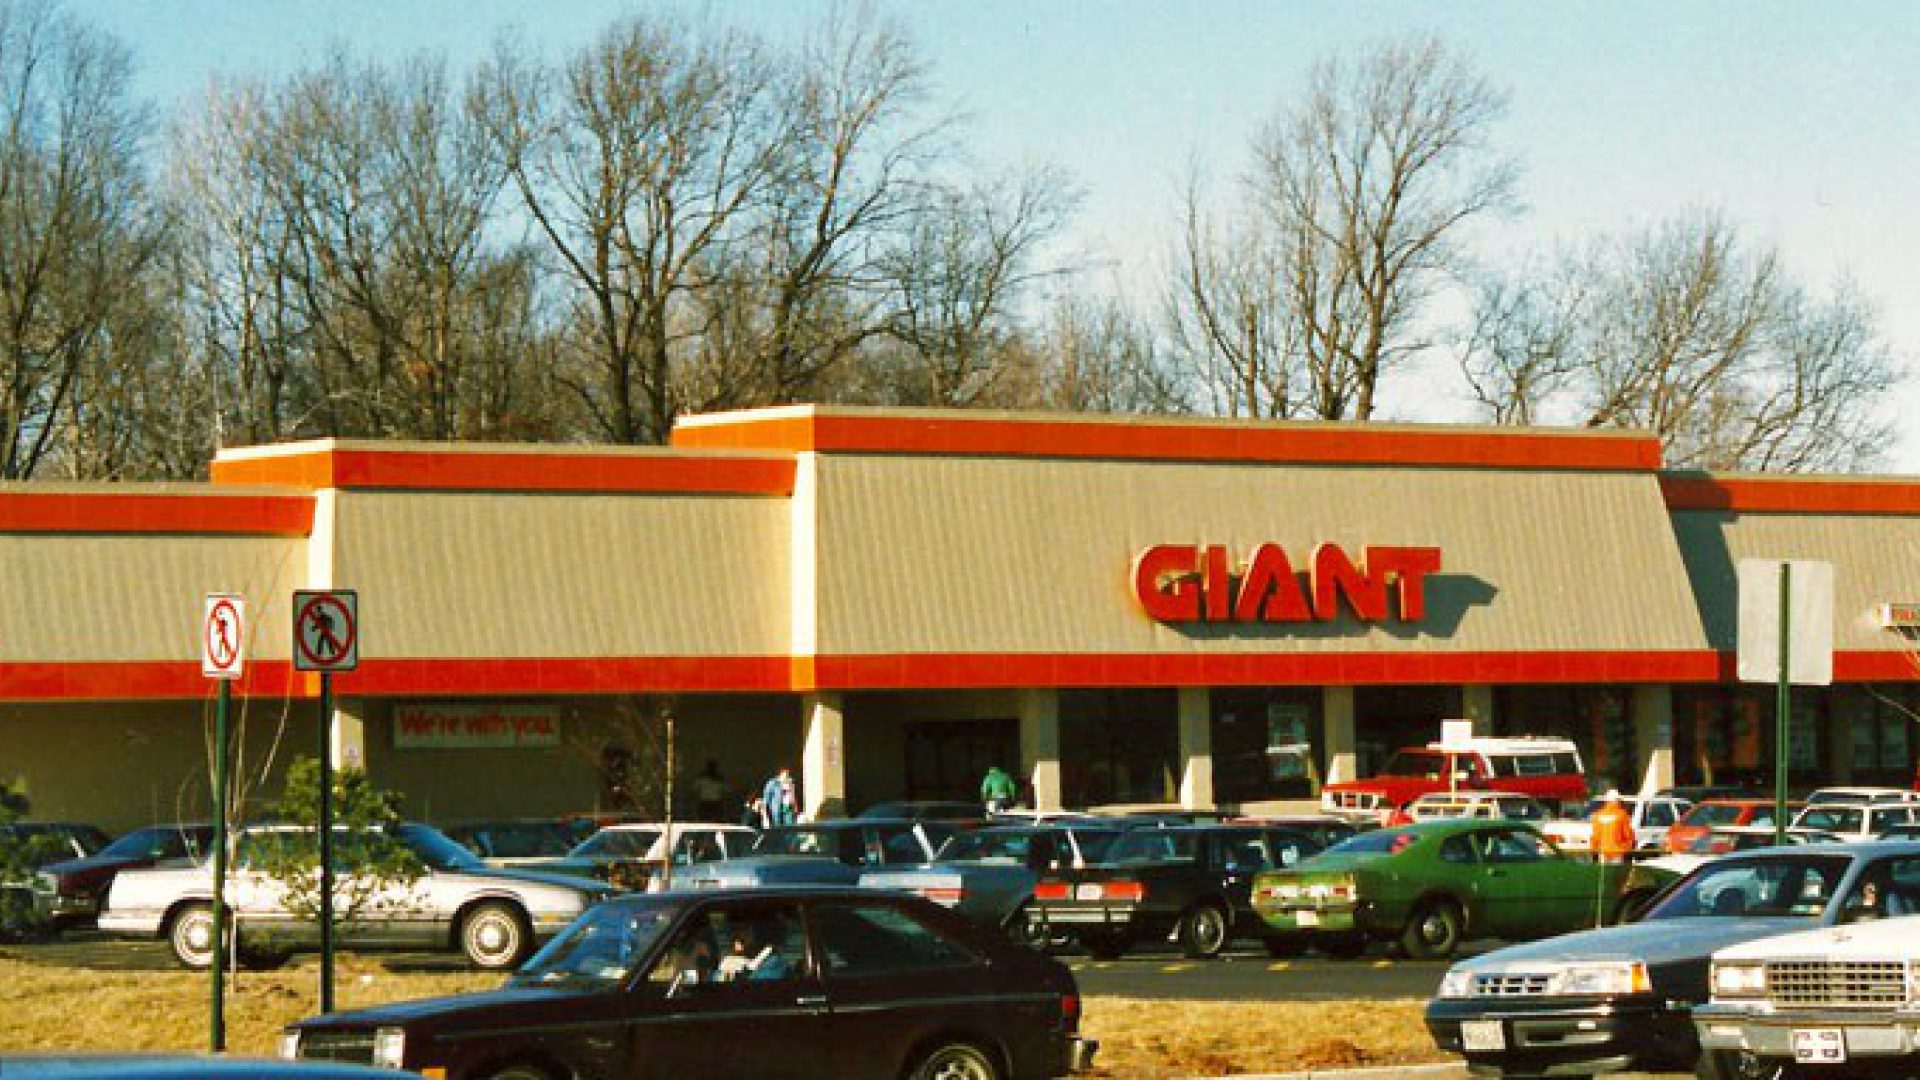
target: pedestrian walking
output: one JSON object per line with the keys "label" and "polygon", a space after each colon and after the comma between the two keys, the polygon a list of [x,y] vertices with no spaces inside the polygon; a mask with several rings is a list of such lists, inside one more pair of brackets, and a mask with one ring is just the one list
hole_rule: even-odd
{"label": "pedestrian walking", "polygon": [[789,767],[783,765],[774,776],[764,785],[761,796],[764,824],[768,827],[794,824],[798,817],[797,793],[796,786]]}
{"label": "pedestrian walking", "polygon": [[996,764],[989,767],[981,783],[980,795],[986,811],[990,815],[998,813],[1011,806],[1018,793],[1018,786],[1014,779]]}

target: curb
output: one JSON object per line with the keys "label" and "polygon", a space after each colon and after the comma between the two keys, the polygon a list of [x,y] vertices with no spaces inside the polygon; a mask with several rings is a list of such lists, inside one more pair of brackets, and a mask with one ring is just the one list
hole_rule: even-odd
{"label": "curb", "polygon": [[1219,1080],[1461,1080],[1469,1075],[1463,1063],[1441,1063],[1435,1064],[1323,1069],[1267,1074],[1241,1074]]}

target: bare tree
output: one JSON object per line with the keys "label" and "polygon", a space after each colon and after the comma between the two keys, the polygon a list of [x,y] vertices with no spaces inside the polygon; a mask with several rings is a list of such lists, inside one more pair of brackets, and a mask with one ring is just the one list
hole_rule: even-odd
{"label": "bare tree", "polygon": [[1206,221],[1194,196],[1188,199],[1178,299],[1185,337],[1233,413],[1367,420],[1372,416],[1383,376],[1429,343],[1420,335],[1426,302],[1460,261],[1457,236],[1471,220],[1509,205],[1515,172],[1511,164],[1488,146],[1488,131],[1504,110],[1505,97],[1434,38],[1422,37],[1373,48],[1350,64],[1330,60],[1315,68],[1306,97],[1274,118],[1254,141],[1254,167],[1243,185],[1248,206],[1236,219],[1260,224],[1226,231]]}
{"label": "bare tree", "polygon": [[1112,413],[1180,413],[1189,411],[1188,389],[1149,327],[1116,296],[1095,297],[1069,292],[1055,300],[1037,339],[1042,362],[1036,406],[1064,411]]}
{"label": "bare tree", "polygon": [[635,17],[613,27],[554,79],[502,51],[487,74],[489,127],[507,171],[552,253],[577,291],[571,325],[581,373],[570,385],[598,437],[624,443],[664,442],[677,411],[676,364],[701,325],[688,309],[692,298],[726,257],[749,207],[765,193],[791,134],[782,126],[774,88],[774,67],[758,44],[741,34],[721,30],[694,32],[674,22]]}
{"label": "bare tree", "polygon": [[1470,338],[1463,361],[1482,403],[1496,420],[1525,422],[1540,418],[1600,427],[1645,427],[1661,436],[1670,466],[1793,471],[1862,469],[1877,460],[1893,438],[1884,403],[1901,376],[1901,366],[1880,338],[1875,311],[1845,282],[1822,300],[1789,278],[1776,251],[1748,244],[1718,212],[1694,211],[1650,228],[1566,257],[1538,284],[1523,282],[1483,295],[1475,325],[1498,328]]}
{"label": "bare tree", "polygon": [[139,140],[147,121],[128,93],[129,62],[124,47],[36,1],[0,6],[0,479],[30,477],[59,443],[73,403],[76,384],[99,362],[103,340],[120,304],[139,293],[135,283],[158,242],[139,166]]}

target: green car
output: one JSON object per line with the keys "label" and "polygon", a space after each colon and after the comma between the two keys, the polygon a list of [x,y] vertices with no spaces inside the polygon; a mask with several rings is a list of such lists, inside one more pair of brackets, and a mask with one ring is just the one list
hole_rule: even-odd
{"label": "green car", "polygon": [[1476,938],[1525,939],[1549,936],[1633,917],[1677,874],[1645,867],[1601,864],[1564,855],[1529,825],[1511,820],[1444,820],[1384,829],[1358,835],[1290,868],[1261,872],[1253,882],[1255,912],[1283,939],[1301,950],[1310,945],[1333,956],[1357,957],[1374,938],[1394,942],[1409,958],[1449,957],[1463,940]]}

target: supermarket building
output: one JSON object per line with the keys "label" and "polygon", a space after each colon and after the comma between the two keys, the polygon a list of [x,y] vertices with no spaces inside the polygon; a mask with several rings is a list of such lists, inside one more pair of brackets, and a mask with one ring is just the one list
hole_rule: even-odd
{"label": "supermarket building", "polygon": [[791,763],[809,809],[831,815],[890,798],[971,798],[988,763],[1016,768],[1038,806],[1134,803],[1252,807],[1311,797],[1321,783],[1364,774],[1398,746],[1437,738],[1441,718],[1468,717],[1485,733],[1570,736],[1597,781],[1625,788],[1770,776],[1772,690],[1735,681],[1736,563],[1747,558],[1819,559],[1835,566],[1834,685],[1795,690],[1789,756],[1795,784],[1910,782],[1920,691],[1906,619],[1920,594],[1920,480],[1700,474],[1662,470],[1658,440],[1641,433],[797,407],[684,418],[665,449],[324,441],[221,451],[208,484],[0,484],[0,779],[23,782],[38,818],[90,820],[112,828],[205,815],[211,682],[200,673],[203,596],[243,594],[250,624],[236,710],[252,797],[270,796],[287,761],[318,744],[317,677],[291,669],[293,590],[353,589],[359,598],[358,669],[335,677],[331,746],[428,819],[539,815],[609,807],[633,766],[622,736],[672,711],[681,786],[711,761],[737,792]]}

